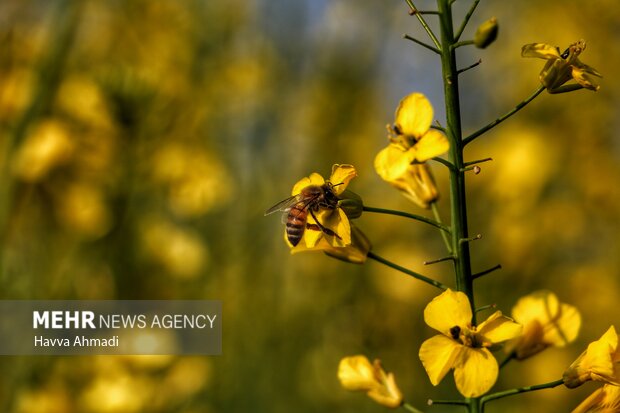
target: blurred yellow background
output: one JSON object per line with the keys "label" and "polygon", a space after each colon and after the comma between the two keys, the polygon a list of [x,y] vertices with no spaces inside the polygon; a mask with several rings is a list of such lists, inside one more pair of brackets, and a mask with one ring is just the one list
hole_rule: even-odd
{"label": "blurred yellow background", "polygon": [[[6,299],[222,299],[224,304],[222,357],[1,357],[0,411],[21,413],[208,412],[374,412],[383,410],[365,397],[341,390],[335,374],[340,357],[361,353],[382,359],[386,369],[394,372],[407,401],[424,408],[427,398],[458,398],[451,377],[433,389],[416,355],[421,342],[433,333],[422,321],[423,306],[439,291],[372,261],[358,267],[318,254],[290,256],[282,237],[283,226],[275,216],[263,217],[264,210],[289,195],[294,182],[314,171],[327,176],[333,163],[354,163],[360,174],[348,187],[362,196],[366,205],[424,213],[379,179],[372,167],[373,156],[386,144],[386,127],[400,98],[413,91],[424,92],[434,104],[437,118],[443,123],[439,61],[434,54],[400,37],[404,33],[425,36],[403,2],[359,0],[307,1],[263,0],[126,0],[4,0],[0,6],[0,295]],[[488,49],[459,48],[462,67],[481,59],[483,64],[461,76],[463,123],[467,134],[503,114],[536,89],[543,61],[519,57],[522,44],[543,41],[563,48],[583,37],[589,43],[581,58],[603,74],[601,91],[540,96],[519,114],[468,146],[467,160],[492,157],[479,175],[468,175],[470,228],[484,237],[472,245],[474,272],[502,263],[503,269],[475,282],[478,305],[494,303],[507,314],[518,298],[536,289],[549,289],[581,310],[584,322],[579,340],[564,349],[552,349],[503,369],[495,390],[556,380],[575,357],[613,323],[619,328],[620,208],[620,84],[617,80],[620,9],[617,0],[523,2],[481,2],[465,38],[484,20],[496,15],[500,24],[500,38]],[[372,242],[375,253],[451,285],[451,264],[422,265],[444,254],[440,236],[432,227],[395,217],[365,214],[357,222]],[[561,387],[491,403],[486,412],[567,412],[598,386],[589,383],[574,391]],[[448,217],[446,175],[440,164],[432,164],[444,199],[439,210]],[[454,4],[457,16],[469,8],[469,1],[459,0]],[[431,9],[435,2],[419,1],[419,8]],[[454,411],[437,405],[427,411]]]}

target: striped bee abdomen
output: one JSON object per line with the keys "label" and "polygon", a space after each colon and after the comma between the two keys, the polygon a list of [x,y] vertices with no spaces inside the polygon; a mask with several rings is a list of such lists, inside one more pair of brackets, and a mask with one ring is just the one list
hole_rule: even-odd
{"label": "striped bee abdomen", "polygon": [[295,204],[290,210],[287,217],[286,230],[287,238],[290,243],[295,246],[299,243],[303,235],[307,221],[307,217],[308,213],[307,209],[307,205],[302,202]]}

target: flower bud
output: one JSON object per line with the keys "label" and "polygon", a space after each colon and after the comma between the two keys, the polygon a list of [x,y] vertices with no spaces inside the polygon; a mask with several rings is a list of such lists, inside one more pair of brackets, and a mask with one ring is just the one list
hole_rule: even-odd
{"label": "flower bud", "polygon": [[484,49],[494,42],[496,40],[498,33],[498,26],[497,19],[493,17],[480,25],[476,31],[474,38],[474,45],[478,48]]}
{"label": "flower bud", "polygon": [[359,218],[362,214],[363,210],[363,202],[361,197],[357,194],[349,190],[345,190],[339,197],[340,199],[338,203],[339,208],[343,210],[348,218],[351,219]]}

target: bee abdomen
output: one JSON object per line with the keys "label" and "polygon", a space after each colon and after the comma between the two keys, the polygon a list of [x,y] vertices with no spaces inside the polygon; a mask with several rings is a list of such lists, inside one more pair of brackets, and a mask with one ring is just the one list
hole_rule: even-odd
{"label": "bee abdomen", "polygon": [[290,243],[295,246],[299,243],[303,235],[305,228],[307,220],[307,212],[304,204],[297,204],[290,209],[287,220],[286,227],[286,231],[287,237]]}

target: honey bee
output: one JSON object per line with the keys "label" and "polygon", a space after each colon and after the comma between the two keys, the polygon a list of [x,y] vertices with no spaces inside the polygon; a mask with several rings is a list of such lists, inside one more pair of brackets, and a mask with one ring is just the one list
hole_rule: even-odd
{"label": "honey bee", "polygon": [[[264,215],[268,215],[278,211],[285,211],[286,227],[286,233],[288,241],[294,246],[298,244],[302,238],[305,230],[310,229],[320,231],[328,235],[340,238],[335,232],[323,226],[319,221],[315,215],[321,208],[333,210],[337,208],[339,199],[333,191],[334,187],[342,184],[335,185],[328,181],[321,185],[310,185],[303,188],[300,193],[284,200],[278,203],[266,211]],[[317,224],[308,224],[308,213],[309,213]]]}

